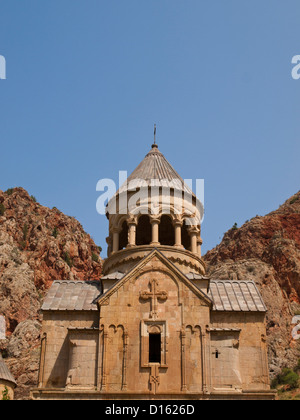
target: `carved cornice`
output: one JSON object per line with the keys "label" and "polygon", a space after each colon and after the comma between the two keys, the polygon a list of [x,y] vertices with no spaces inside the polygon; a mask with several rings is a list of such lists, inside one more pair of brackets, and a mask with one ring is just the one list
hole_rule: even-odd
{"label": "carved cornice", "polygon": [[[103,270],[104,275],[105,275],[112,270],[122,265],[129,264],[135,265],[153,251],[154,247],[146,245],[148,246],[137,246],[130,248],[125,249],[115,253],[108,258],[104,261]],[[190,267],[190,269],[195,271],[200,274],[204,274],[206,271],[206,265],[204,261],[199,257],[195,254],[189,251],[184,249],[161,245],[155,247],[167,256],[167,257],[172,263],[181,265],[186,267]]]}

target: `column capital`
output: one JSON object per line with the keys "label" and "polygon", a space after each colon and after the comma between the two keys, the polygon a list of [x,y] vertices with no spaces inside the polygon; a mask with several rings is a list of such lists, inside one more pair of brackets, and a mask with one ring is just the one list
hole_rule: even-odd
{"label": "column capital", "polygon": [[175,227],[177,226],[182,227],[183,225],[183,221],[179,219],[174,219],[172,222],[173,226]]}
{"label": "column capital", "polygon": [[150,216],[150,223],[152,224],[156,224],[154,223],[159,224],[160,224],[161,220],[162,219],[158,216]]}
{"label": "column capital", "polygon": [[137,220],[137,216],[129,215],[128,220],[127,218],[127,222],[128,226],[132,225],[136,225],[138,224]]}
{"label": "column capital", "polygon": [[192,227],[188,227],[188,233],[191,235],[198,235],[200,232],[199,228],[196,226],[190,226]]}
{"label": "column capital", "polygon": [[121,231],[122,230],[118,227],[113,227],[112,229],[112,233],[115,234],[119,234]]}

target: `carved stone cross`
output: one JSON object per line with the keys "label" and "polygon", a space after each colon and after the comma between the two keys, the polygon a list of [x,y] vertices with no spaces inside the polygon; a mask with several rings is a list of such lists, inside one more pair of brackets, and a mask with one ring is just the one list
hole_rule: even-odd
{"label": "carved stone cross", "polygon": [[150,318],[154,319],[155,321],[157,318],[157,300],[165,301],[168,299],[168,295],[166,291],[159,291],[158,288],[158,281],[154,279],[149,282],[150,293],[149,291],[141,292],[139,297],[143,300],[148,301],[146,300],[151,300],[151,307]]}
{"label": "carved stone cross", "polygon": [[159,386],[160,385],[159,368],[158,366],[152,366],[151,369],[150,378],[149,380],[151,392],[154,394],[156,394]]}

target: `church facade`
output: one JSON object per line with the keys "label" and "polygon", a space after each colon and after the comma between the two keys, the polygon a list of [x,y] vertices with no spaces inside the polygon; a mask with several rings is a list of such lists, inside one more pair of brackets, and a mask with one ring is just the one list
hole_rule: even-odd
{"label": "church facade", "polygon": [[[273,399],[274,395],[270,390],[266,337],[266,307],[255,284],[250,281],[225,281],[206,277],[205,264],[201,256],[202,239],[200,225],[202,206],[154,143],[150,152],[108,204],[107,215],[109,220],[108,255],[103,267],[103,276],[98,282],[54,281],[42,307],[43,325],[41,357],[38,387],[31,392],[32,399],[242,399]],[[137,200],[133,199],[137,191],[141,192]]]}

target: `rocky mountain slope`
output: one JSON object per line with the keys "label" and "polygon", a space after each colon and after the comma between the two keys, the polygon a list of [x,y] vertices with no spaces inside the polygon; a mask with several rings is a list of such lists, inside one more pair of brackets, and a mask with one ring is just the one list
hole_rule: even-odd
{"label": "rocky mountain slope", "polygon": [[268,314],[267,318],[268,326],[269,357],[271,376],[276,376],[283,367],[294,367],[300,358],[300,340],[293,339],[292,334],[294,326],[292,322],[294,317],[300,314],[300,191],[277,210],[264,217],[256,217],[246,223],[240,228],[234,227],[226,233],[221,243],[214,249],[206,254],[204,258],[207,264],[209,275],[216,279],[253,279],[259,287],[268,308]]}
{"label": "rocky mountain slope", "polygon": [[65,215],[56,209],[50,209],[42,206],[22,188],[15,188],[5,192],[0,191],[0,315],[5,315],[7,331],[7,339],[0,341],[0,349],[6,358],[6,362],[17,380],[18,386],[16,394],[16,398],[23,398],[28,396],[29,388],[36,385],[39,360],[39,345],[41,326],[40,310],[44,295],[54,279],[97,280],[101,277],[102,260],[99,256],[99,249],[89,235],[85,233],[81,225],[73,218]]}
{"label": "rocky mountain slope", "polygon": [[[99,250],[89,235],[84,232],[82,226],[73,218],[66,216],[56,209],[50,209],[42,206],[21,187],[5,192],[0,191],[0,314],[5,316],[7,328],[7,339],[0,341],[0,349],[8,365],[18,382],[16,397],[21,399],[28,398],[30,388],[36,385],[39,361],[39,350],[41,326],[40,308],[44,297],[54,279],[97,280],[101,275],[102,261],[99,257]],[[258,284],[268,308],[268,334],[270,367],[272,376],[276,376],[284,366],[294,367],[300,357],[300,341],[292,338],[292,317],[300,315],[300,191],[276,211],[264,217],[256,217],[240,228],[234,227],[226,233],[221,243],[204,257],[211,277],[222,279],[252,279]]]}

